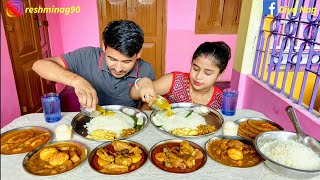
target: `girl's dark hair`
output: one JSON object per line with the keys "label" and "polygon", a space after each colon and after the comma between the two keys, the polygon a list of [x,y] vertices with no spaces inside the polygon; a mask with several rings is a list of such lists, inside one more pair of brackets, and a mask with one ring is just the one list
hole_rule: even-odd
{"label": "girl's dark hair", "polygon": [[193,55],[192,61],[199,57],[200,56],[205,56],[212,59],[214,62],[219,68],[221,73],[226,69],[228,62],[231,56],[231,51],[230,47],[224,42],[220,41],[218,42],[206,42],[200,45],[196,50]]}
{"label": "girl's dark hair", "polygon": [[103,34],[103,38],[105,49],[108,46],[120,52],[126,56],[131,57],[138,53],[141,49],[144,42],[144,35],[143,31],[137,24],[132,21],[126,20],[120,20],[118,21],[114,21],[110,22],[104,30]]}

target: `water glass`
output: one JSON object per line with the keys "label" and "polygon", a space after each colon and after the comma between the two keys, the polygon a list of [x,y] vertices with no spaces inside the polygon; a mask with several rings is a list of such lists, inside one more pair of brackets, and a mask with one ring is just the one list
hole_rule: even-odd
{"label": "water glass", "polygon": [[61,106],[60,97],[58,93],[47,93],[49,94],[44,94],[41,98],[42,101],[43,111],[45,119],[46,122],[51,123],[57,122],[61,120]]}
{"label": "water glass", "polygon": [[226,115],[227,116],[233,116],[235,114],[236,110],[238,95],[238,91],[233,89],[229,89],[224,89],[223,91],[222,104],[222,108],[221,110],[222,114]]}

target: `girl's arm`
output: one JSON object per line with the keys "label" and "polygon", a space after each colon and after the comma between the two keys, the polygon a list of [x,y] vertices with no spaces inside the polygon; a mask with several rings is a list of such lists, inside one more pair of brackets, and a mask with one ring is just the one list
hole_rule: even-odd
{"label": "girl's arm", "polygon": [[149,106],[151,106],[155,100],[157,94],[158,95],[162,95],[166,94],[170,91],[172,82],[173,74],[171,73],[165,75],[158,79],[152,82],[149,78],[142,78],[135,83],[136,84],[132,86],[130,90],[130,95],[132,99],[137,100],[141,98],[143,102],[147,102]]}

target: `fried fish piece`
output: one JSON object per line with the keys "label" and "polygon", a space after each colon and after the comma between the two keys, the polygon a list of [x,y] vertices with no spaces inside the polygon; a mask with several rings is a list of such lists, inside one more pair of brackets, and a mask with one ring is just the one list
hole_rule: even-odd
{"label": "fried fish piece", "polygon": [[248,134],[246,135],[253,139],[259,134],[257,134],[249,130],[248,126],[250,126],[246,123],[248,122],[242,122],[239,124],[239,128],[243,133]]}
{"label": "fried fish piece", "polygon": [[238,135],[239,135],[245,138],[252,139],[255,137],[252,137],[244,132],[243,130],[239,128],[238,131]]}
{"label": "fried fish piece", "polygon": [[247,123],[246,127],[248,130],[257,135],[261,133],[262,131],[259,130],[249,124],[248,125],[248,121],[246,121],[246,125]]}
{"label": "fried fish piece", "polygon": [[249,125],[258,130],[263,132],[268,131],[273,131],[278,130],[280,129],[275,126],[265,121],[259,120],[249,120],[247,121]]}

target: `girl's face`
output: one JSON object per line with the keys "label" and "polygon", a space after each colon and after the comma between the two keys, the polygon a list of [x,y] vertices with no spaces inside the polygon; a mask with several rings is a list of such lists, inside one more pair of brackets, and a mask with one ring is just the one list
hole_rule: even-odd
{"label": "girl's face", "polygon": [[190,71],[190,83],[195,90],[205,90],[211,88],[216,81],[220,74],[220,70],[218,66],[208,57],[206,57],[202,55],[203,56],[200,56],[194,60],[193,59],[192,65]]}

